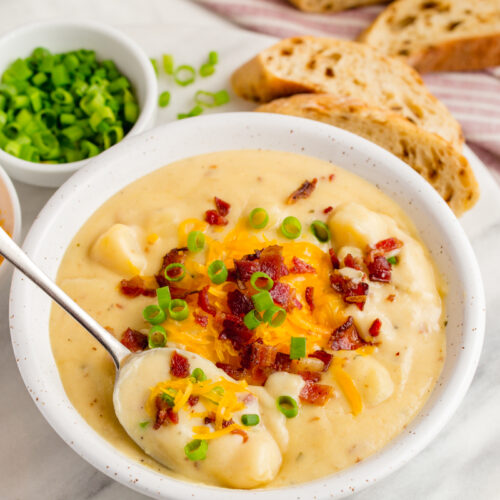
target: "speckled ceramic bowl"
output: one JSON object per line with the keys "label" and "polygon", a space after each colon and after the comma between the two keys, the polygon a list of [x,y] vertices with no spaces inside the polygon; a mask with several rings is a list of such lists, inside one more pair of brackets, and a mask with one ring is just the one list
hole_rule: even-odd
{"label": "speckled ceramic bowl", "polygon": [[40,411],[59,434],[73,449],[102,472],[144,494],[165,499],[230,500],[278,500],[338,498],[365,487],[397,469],[424,448],[444,426],[459,405],[473,377],[482,348],[484,325],[484,297],[479,269],[471,247],[460,225],[448,207],[430,186],[410,168],[385,150],[351,133],[320,123],[293,117],[255,113],[230,113],[189,119],[166,125],[125,141],[93,160],[58,190],[40,214],[27,237],[24,248],[51,278],[55,278],[59,265],[68,245],[81,226],[96,209],[123,187],[166,164],[186,157],[214,151],[261,148],[299,153],[330,161],[372,182],[401,205],[412,218],[449,286],[446,307],[448,314],[447,337],[447,357],[442,374],[433,393],[422,411],[401,434],[377,454],[346,470],[314,481],[283,489],[243,491],[210,487],[171,479],[133,461],[116,450],[87,425],[68,400],[59,377],[50,346],[48,326],[51,302],[36,287],[16,273],[13,280],[10,308],[12,341],[21,374]]}

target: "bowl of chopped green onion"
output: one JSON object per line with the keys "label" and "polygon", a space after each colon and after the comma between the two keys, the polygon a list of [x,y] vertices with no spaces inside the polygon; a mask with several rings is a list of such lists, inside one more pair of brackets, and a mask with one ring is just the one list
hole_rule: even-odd
{"label": "bowl of chopped green onion", "polygon": [[57,21],[32,24],[20,28],[0,38],[0,162],[13,178],[31,184],[48,187],[57,187],[92,158],[129,136],[144,131],[153,124],[156,111],[157,81],[149,59],[140,47],[119,31],[104,25],[88,22]]}

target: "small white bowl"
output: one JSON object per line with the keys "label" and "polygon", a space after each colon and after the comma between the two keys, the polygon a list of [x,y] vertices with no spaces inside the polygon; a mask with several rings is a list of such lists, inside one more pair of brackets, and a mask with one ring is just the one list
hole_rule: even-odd
{"label": "small white bowl", "polygon": [[[90,22],[64,21],[53,21],[26,25],[0,38],[0,76],[15,59],[28,57],[36,47],[45,47],[55,54],[83,48],[95,50],[99,60],[111,59],[115,62],[120,72],[129,78],[134,88],[141,110],[138,119],[126,137],[145,131],[153,125],[156,114],[158,89],[156,75],[149,59],[142,49],[132,40],[119,31],[106,25]],[[12,178],[29,184],[46,187],[58,187],[80,168],[86,164],[89,160],[60,164],[44,164],[25,161],[9,154],[0,149],[0,162]]]}
{"label": "small white bowl", "polygon": [[[11,236],[15,242],[19,244],[21,235],[21,228],[22,224],[20,203],[14,185],[2,167],[0,167],[0,221],[2,221],[2,226]],[[6,275],[11,266],[7,261],[3,260],[0,264],[0,287],[6,284]]]}
{"label": "small white bowl", "polygon": [[57,191],[35,221],[23,247],[48,275],[54,279],[66,248],[82,225],[108,199],[133,181],[173,161],[209,152],[244,149],[278,150],[307,155],[330,161],[368,180],[396,201],[412,219],[447,283],[449,291],[445,299],[447,315],[447,355],[442,373],[431,396],[418,416],[392,441],[378,453],[348,469],[310,482],[280,489],[247,491],[217,488],[172,479],[142,465],[116,450],[90,427],[70,403],[63,388],[51,349],[49,331],[50,300],[18,272],[14,275],[9,313],[13,346],[23,379],[38,408],[57,432],[75,451],[105,474],[142,493],[156,498],[208,500],[274,500],[339,498],[367,486],[399,468],[427,445],[443,427],[455,411],[467,391],[478,363],[484,336],[484,293],[479,269],[470,244],[461,226],[447,205],[423,178],[386,150],[351,133],[322,123],[289,116],[258,113],[226,113],[183,120],[165,125],[125,141],[94,159]]}

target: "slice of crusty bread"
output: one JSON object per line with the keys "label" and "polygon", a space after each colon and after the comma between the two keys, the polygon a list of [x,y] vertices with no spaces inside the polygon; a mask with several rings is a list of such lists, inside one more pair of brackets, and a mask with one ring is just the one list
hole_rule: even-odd
{"label": "slice of crusty bread", "polygon": [[472,169],[465,158],[440,137],[413,124],[396,113],[371,106],[351,98],[342,98],[329,94],[301,94],[290,97],[278,99],[257,108],[258,111],[293,115],[323,122],[345,129],[370,140],[391,152],[408,164],[426,179],[448,203],[457,216],[474,206],[479,196],[479,188]]}
{"label": "slice of crusty bread", "polygon": [[314,12],[318,13],[325,12],[333,12],[340,11],[366,5],[381,3],[386,3],[388,0],[290,0],[288,1],[301,10],[307,12]]}
{"label": "slice of crusty bread", "polygon": [[421,72],[475,70],[500,65],[500,0],[397,0],[383,11],[369,28],[358,39],[371,45],[388,55],[400,56]]}
{"label": "slice of crusty bread", "polygon": [[343,97],[350,97],[361,100],[374,106],[397,112],[412,122],[430,132],[437,133],[460,151],[463,143],[463,138],[460,126],[444,105],[435,98],[426,88],[417,72],[398,59],[386,57],[367,45],[359,43],[329,38],[319,38],[311,36],[302,36],[283,40],[265,50],[236,70],[232,77],[232,84],[236,93],[242,97],[260,102],[266,102],[275,98],[300,93],[330,93]]}

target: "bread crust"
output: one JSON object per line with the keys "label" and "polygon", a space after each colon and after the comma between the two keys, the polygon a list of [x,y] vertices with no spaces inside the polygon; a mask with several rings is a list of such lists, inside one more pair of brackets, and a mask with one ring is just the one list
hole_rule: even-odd
{"label": "bread crust", "polygon": [[420,128],[398,114],[385,109],[373,107],[361,101],[350,98],[340,98],[331,94],[301,94],[290,97],[278,99],[257,108],[257,112],[266,112],[292,115],[319,121],[348,130],[378,144],[397,156],[424,177],[440,194],[457,216],[472,208],[479,197],[479,187],[468,161],[447,142],[438,135]]}
{"label": "bread crust", "polygon": [[299,9],[305,12],[317,13],[332,12],[336,12],[350,9],[361,6],[382,3],[387,3],[388,0],[287,0],[292,4]]}

